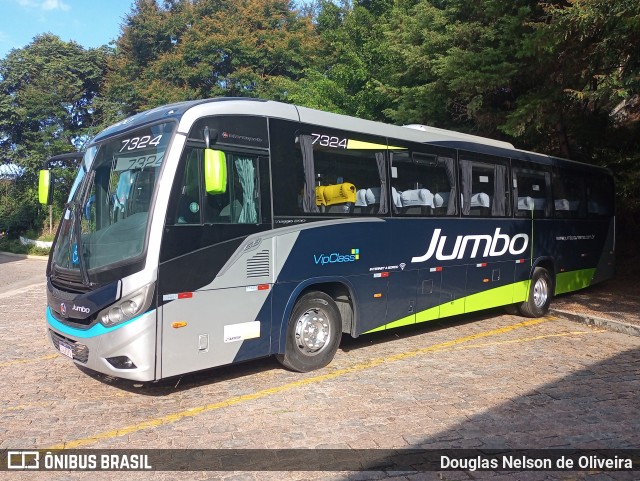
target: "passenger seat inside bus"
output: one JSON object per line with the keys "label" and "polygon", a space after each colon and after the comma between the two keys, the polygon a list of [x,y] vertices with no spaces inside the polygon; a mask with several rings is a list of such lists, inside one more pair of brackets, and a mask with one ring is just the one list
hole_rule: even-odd
{"label": "passenger seat inside bus", "polygon": [[557,217],[569,218],[578,217],[580,202],[579,200],[556,199],[554,203],[555,211]]}
{"label": "passenger seat inside bus", "polygon": [[529,196],[522,197],[518,197],[518,211],[529,211],[533,210],[535,215],[536,212],[541,215],[544,215],[546,208],[546,200],[543,198],[533,198]]}
{"label": "passenger seat inside bus", "polygon": [[448,207],[450,192],[449,191],[445,192],[437,192],[434,197],[434,210],[436,214],[446,214]]}
{"label": "passenger seat inside bus", "polygon": [[356,195],[356,199],[354,209],[354,213],[363,214],[374,214],[378,212],[380,203],[381,187],[372,187],[370,188],[357,190]]}
{"label": "passenger seat inside bus", "polygon": [[[490,216],[491,214],[490,207],[491,209],[491,199],[489,195],[482,192],[480,193],[471,194],[470,201],[470,206],[469,215],[476,216]],[[464,199],[461,194],[461,199],[464,206]]]}
{"label": "passenger seat inside bus", "polygon": [[402,213],[410,215],[431,215],[434,207],[434,196],[428,189],[422,188],[405,190],[400,195],[402,206]]}

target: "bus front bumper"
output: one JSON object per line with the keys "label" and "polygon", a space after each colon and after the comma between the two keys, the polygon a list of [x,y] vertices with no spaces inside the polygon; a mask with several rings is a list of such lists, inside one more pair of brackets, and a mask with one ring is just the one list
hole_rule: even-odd
{"label": "bus front bumper", "polygon": [[77,365],[108,375],[138,381],[155,381],[155,359],[157,314],[154,309],[121,324],[108,329],[98,322],[89,329],[78,329],[62,323],[54,318],[48,306],[46,314],[49,341],[57,351],[73,360]]}

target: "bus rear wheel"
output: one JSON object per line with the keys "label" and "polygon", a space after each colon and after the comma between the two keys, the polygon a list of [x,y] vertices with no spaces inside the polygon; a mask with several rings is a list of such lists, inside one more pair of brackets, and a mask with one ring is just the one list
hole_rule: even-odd
{"label": "bus rear wheel", "polygon": [[338,348],[342,332],[340,311],[331,297],[321,291],[313,291],[304,295],[296,302],[287,326],[285,352],[276,356],[279,362],[289,369],[299,372],[307,372],[321,368],[329,364],[333,358]]}
{"label": "bus rear wheel", "polygon": [[519,307],[519,311],[523,316],[535,318],[544,316],[548,312],[553,296],[553,282],[550,274],[545,268],[539,267],[535,267],[530,284],[528,300],[522,303]]}

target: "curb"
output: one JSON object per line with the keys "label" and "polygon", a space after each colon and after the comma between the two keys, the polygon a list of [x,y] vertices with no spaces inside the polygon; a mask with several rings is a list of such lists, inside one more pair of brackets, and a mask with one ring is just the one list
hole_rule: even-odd
{"label": "curb", "polygon": [[640,337],[640,326],[619,321],[601,318],[595,316],[579,314],[552,308],[548,312],[559,317],[591,326],[598,327],[617,332],[629,335]]}
{"label": "curb", "polygon": [[27,259],[48,260],[49,256],[30,255],[26,254],[18,254],[9,252],[1,251],[0,250],[0,255],[4,255],[9,257],[13,257],[23,259]]}

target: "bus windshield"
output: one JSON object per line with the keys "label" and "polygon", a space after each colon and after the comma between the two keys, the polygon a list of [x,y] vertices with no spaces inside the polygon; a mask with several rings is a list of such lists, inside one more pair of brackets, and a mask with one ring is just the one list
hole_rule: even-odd
{"label": "bus windshield", "polygon": [[174,129],[175,123],[163,123],[140,129],[89,147],[84,157],[77,177],[71,190],[52,258],[54,268],[75,272],[84,283],[89,281],[91,271],[126,262],[142,254],[153,195],[165,154]]}

